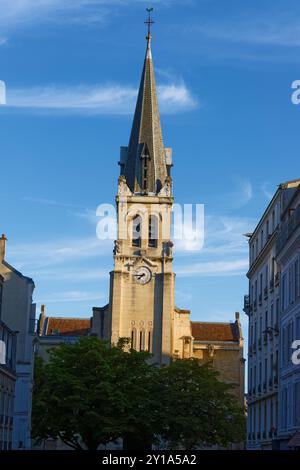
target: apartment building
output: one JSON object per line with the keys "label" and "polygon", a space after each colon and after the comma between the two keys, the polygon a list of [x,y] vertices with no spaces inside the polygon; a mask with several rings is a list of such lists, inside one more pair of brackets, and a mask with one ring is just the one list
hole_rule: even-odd
{"label": "apartment building", "polygon": [[297,190],[300,180],[285,183],[280,185],[257,226],[252,234],[248,234],[249,240],[249,270],[247,274],[249,281],[249,293],[245,296],[244,309],[249,318],[248,374],[248,436],[247,443],[248,449],[271,449],[278,447],[279,407],[279,397],[278,390],[279,386],[280,346],[280,314],[281,310],[280,267],[277,262],[277,241],[281,223],[281,216],[283,209],[291,199]]}
{"label": "apartment building", "polygon": [[282,208],[281,220],[282,220],[277,240],[277,261],[280,267],[281,273],[281,300],[280,305],[281,309],[280,328],[280,365],[279,396],[280,409],[279,410],[279,449],[300,448],[300,366],[292,355],[295,351],[293,343],[300,340],[300,223],[300,187],[299,185],[292,198],[285,202]]}

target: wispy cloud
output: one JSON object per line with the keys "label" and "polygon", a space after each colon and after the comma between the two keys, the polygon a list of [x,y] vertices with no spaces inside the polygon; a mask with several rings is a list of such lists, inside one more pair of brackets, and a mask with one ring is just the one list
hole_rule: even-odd
{"label": "wispy cloud", "polygon": [[[134,108],[137,94],[137,90],[131,86],[113,85],[81,85],[72,87],[51,85],[53,86],[38,87],[17,89],[9,89],[7,92],[7,104],[8,108],[25,109],[33,111],[38,111],[95,114],[130,114]],[[174,113],[194,109],[197,105],[197,101],[185,84],[181,81],[180,83],[174,83],[158,86],[158,92],[161,112],[166,113]]]}
{"label": "wispy cloud", "polygon": [[19,269],[23,269],[30,273],[38,269],[53,266],[61,265],[73,262],[80,262],[87,259],[111,253],[112,249],[112,242],[109,240],[98,240],[95,233],[95,237],[74,239],[56,240],[52,242],[30,243],[19,244],[11,247],[9,255],[11,262]]}
{"label": "wispy cloud", "polygon": [[24,201],[51,206],[60,207],[64,209],[67,209],[67,213],[90,222],[96,226],[97,222],[99,221],[99,217],[97,217],[96,212],[96,207],[94,210],[79,204],[68,203],[54,200],[52,199],[41,198],[29,197],[23,197],[22,200]]}
{"label": "wispy cloud", "polygon": [[0,46],[1,46],[7,43],[8,39],[5,37],[0,37]]}
{"label": "wispy cloud", "polygon": [[225,276],[242,275],[247,269],[248,265],[248,261],[247,257],[242,259],[231,261],[220,261],[206,262],[192,263],[181,266],[178,267],[177,271],[178,275],[185,276],[195,275],[212,276],[216,276],[220,275]]}
{"label": "wispy cloud", "polygon": [[207,22],[196,26],[195,29],[208,38],[223,41],[253,44],[271,46],[296,47],[300,46],[300,25],[299,16],[294,10],[292,14],[289,12],[273,12],[265,13],[258,18],[254,14],[247,19],[243,18],[237,18],[229,22],[226,19],[222,22]]}
{"label": "wispy cloud", "polygon": [[97,292],[84,291],[78,290],[72,291],[55,292],[48,294],[44,295],[41,301],[47,303],[73,302],[99,301],[103,300],[104,296]]}
{"label": "wispy cloud", "polygon": [[[10,31],[38,23],[53,22],[88,23],[100,23],[104,21],[113,7],[117,8],[126,7],[133,4],[148,4],[143,0],[0,0],[0,24],[5,30]],[[174,3],[180,3],[180,0],[153,0],[152,3],[166,5]]]}
{"label": "wispy cloud", "polygon": [[268,200],[269,201],[273,198],[273,194],[270,188],[270,183],[268,182],[264,182],[261,188],[262,192],[264,195]]}

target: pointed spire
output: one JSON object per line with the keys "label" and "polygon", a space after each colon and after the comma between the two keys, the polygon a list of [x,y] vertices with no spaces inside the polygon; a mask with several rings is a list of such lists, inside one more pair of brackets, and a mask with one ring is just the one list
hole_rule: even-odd
{"label": "pointed spire", "polygon": [[153,62],[151,50],[151,26],[153,23],[151,16],[152,9],[147,9],[149,14],[148,25],[147,44],[146,53],[136,107],[130,139],[127,154],[126,162],[124,162],[122,173],[126,178],[127,183],[132,192],[151,192],[158,193],[164,184],[165,180],[168,175],[166,161],[166,151],[164,147],[161,127]]}

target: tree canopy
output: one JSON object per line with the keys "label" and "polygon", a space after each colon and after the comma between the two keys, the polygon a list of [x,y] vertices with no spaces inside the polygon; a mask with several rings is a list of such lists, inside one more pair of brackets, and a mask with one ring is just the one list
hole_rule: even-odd
{"label": "tree canopy", "polygon": [[97,449],[100,444],[106,444],[123,437],[125,448],[141,448],[161,439],[171,448],[181,447],[188,449],[201,445],[227,445],[231,442],[240,442],[244,440],[244,413],[231,391],[230,387],[219,381],[217,375],[209,365],[201,365],[195,360],[176,360],[168,366],[160,367],[150,362],[151,355],[146,352],[125,351],[124,340],[116,347],[112,347],[95,337],[84,337],[74,344],[62,344],[49,351],[49,361],[45,364],[40,357],[36,357],[33,400],[32,437],[39,441],[51,438],[59,438],[65,443],[75,449]]}

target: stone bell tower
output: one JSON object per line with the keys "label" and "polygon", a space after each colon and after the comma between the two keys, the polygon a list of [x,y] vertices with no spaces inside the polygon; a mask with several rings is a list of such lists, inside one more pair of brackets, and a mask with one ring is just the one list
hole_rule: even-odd
{"label": "stone bell tower", "polygon": [[172,166],[172,150],[164,147],[161,128],[153,63],[151,51],[151,35],[150,28],[152,21],[149,17],[146,53],[133,123],[128,147],[121,147],[120,168],[121,168],[116,199],[118,219],[118,233],[114,251],[114,268],[111,273],[109,310],[111,341],[115,345],[120,337],[130,338],[132,346],[138,350],[149,350],[154,356],[154,361],[161,363],[168,363],[172,355],[174,312],[174,275],[172,265],[171,218],[173,201],[170,171]]}

